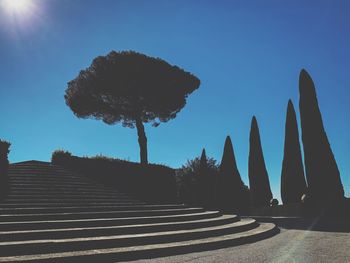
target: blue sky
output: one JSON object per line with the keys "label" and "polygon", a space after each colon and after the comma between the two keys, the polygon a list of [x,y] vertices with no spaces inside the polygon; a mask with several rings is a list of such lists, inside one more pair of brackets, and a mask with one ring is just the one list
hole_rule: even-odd
{"label": "blue sky", "polygon": [[147,126],[149,157],[151,162],[179,167],[189,159],[199,155],[204,146],[208,155],[220,160],[226,135],[230,135],[233,142],[238,166],[243,180],[248,184],[247,169],[248,165],[249,133],[251,117],[256,114],[259,123],[265,159],[274,196],[279,198],[280,177],[283,152],[285,117],[288,99],[292,98],[298,114],[298,76],[301,69],[305,67],[314,79],[326,130],[342,175],[342,180],[347,196],[350,196],[350,134],[350,90],[350,33],[349,1],[194,1],[150,0],[146,1],[40,0],[32,0],[35,8],[19,17],[12,16],[0,9],[0,109],[1,115],[0,138],[8,140],[12,143],[10,161],[14,162],[33,159],[49,160],[54,149],[66,149],[79,156],[101,154],[134,161],[140,160],[136,131],[119,125],[110,126],[98,121],[77,119],[65,104],[63,96],[68,82],[77,76],[80,70],[89,66],[94,57],[106,54],[112,50],[134,50],[152,56],[160,57],[193,73],[201,79],[201,87],[189,97],[187,105],[175,119],[156,128]]}

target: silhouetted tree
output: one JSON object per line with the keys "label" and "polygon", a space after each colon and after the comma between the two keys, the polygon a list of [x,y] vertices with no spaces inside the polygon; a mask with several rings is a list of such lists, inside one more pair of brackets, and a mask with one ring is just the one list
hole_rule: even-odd
{"label": "silhouetted tree", "polygon": [[124,127],[137,128],[141,163],[148,164],[147,147],[147,138],[145,132],[144,123],[151,123],[154,127],[158,126],[161,122],[166,122],[176,117],[177,113],[185,106],[187,96],[199,87],[200,81],[197,77],[183,70],[176,66],[172,66],[162,59],[150,57],[133,51],[123,52],[118,52],[112,51],[106,56],[100,56],[94,59],[90,67],[80,72],[77,78],[69,82],[65,97],[66,103],[78,118],[91,118],[100,119],[109,124],[113,124],[121,122]]}
{"label": "silhouetted tree", "polygon": [[300,113],[301,119],[302,137],[304,152],[306,174],[310,199],[314,202],[321,204],[325,204],[334,200],[344,198],[344,192],[340,177],[340,174],[332,151],[324,128],[321,113],[319,107],[314,84],[309,74],[303,69],[300,74],[299,82],[300,102]]}
{"label": "silhouetted tree", "polygon": [[209,194],[203,199],[209,202],[204,206],[211,207],[214,202],[215,190],[215,184],[217,175],[218,167],[215,159],[205,157],[206,161],[205,162],[202,154],[201,158],[197,157],[192,160],[188,160],[181,168],[177,169],[176,174],[177,181],[179,186],[179,191],[180,199],[183,203],[194,205],[198,205],[200,201],[199,192],[199,183],[201,175],[203,175],[203,170],[205,173],[204,177],[208,176],[212,182],[212,187]]}
{"label": "silhouetted tree", "polygon": [[0,140],[0,200],[4,199],[8,194],[9,192],[8,171],[8,169],[9,163],[8,158],[10,143],[6,141]]}
{"label": "silhouetted tree", "polygon": [[233,148],[231,140],[229,136],[227,136],[225,142],[223,154],[221,163],[219,168],[218,185],[217,193],[218,197],[218,206],[221,210],[226,211],[242,212],[242,211],[247,209],[249,205],[249,195],[248,188],[246,187],[241,179],[237,166]]}
{"label": "silhouetted tree", "polygon": [[198,172],[196,173],[197,181],[197,195],[198,203],[199,205],[207,208],[211,208],[214,206],[215,202],[215,195],[216,177],[208,163],[208,158],[207,158],[205,149],[203,149],[202,152],[200,159]]}
{"label": "silhouetted tree", "polygon": [[250,135],[250,141],[249,164],[249,172],[248,170],[249,177],[251,198],[253,206],[266,206],[270,205],[272,197],[268,175],[265,164],[261,143],[258,125],[255,115],[252,119]]}
{"label": "silhouetted tree", "polygon": [[281,179],[281,195],[283,204],[296,203],[300,203],[302,195],[306,193],[307,186],[306,185],[299,139],[299,135],[297,122],[296,115],[293,104],[291,100],[289,100],[288,105],[286,118],[285,133],[284,155],[282,168]]}

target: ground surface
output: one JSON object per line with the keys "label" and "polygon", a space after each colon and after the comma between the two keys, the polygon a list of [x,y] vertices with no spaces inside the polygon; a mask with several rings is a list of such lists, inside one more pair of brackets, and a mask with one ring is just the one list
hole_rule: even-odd
{"label": "ground surface", "polygon": [[278,263],[282,262],[293,263],[324,263],[333,262],[345,263],[350,262],[350,234],[349,229],[325,228],[318,228],[311,230],[312,222],[302,223],[298,222],[297,224],[279,224],[281,232],[275,236],[268,239],[245,245],[211,251],[197,253],[193,253],[149,260],[140,260],[135,262],[142,263],[159,262],[196,262],[200,263],[211,262],[221,262],[225,263],[230,262],[269,262]]}

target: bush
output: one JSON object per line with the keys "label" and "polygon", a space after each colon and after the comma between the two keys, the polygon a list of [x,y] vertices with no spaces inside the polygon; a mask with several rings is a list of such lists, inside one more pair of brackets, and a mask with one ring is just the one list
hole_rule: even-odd
{"label": "bush", "polygon": [[[201,163],[201,157],[197,157],[189,161],[180,168],[176,170],[176,178],[178,186],[179,196],[181,202],[192,205],[202,205],[206,207],[212,207],[215,201],[215,196],[216,178],[218,171],[218,166],[216,160],[212,158],[206,158],[207,161]],[[207,197],[203,201],[203,196],[202,189],[209,185],[212,187],[210,189],[206,189],[207,193]],[[205,185],[206,186],[202,187],[203,177],[205,177]],[[211,181],[208,184],[207,181]]]}
{"label": "bush", "polygon": [[70,158],[71,160],[72,154],[70,152],[63,150],[57,150],[52,153],[51,162],[57,164],[61,164],[69,162]]}
{"label": "bush", "polygon": [[162,203],[177,202],[177,194],[175,177],[175,173],[174,169],[161,165],[150,164],[146,165],[141,164],[118,159],[111,158],[100,155],[93,157],[80,157],[74,156],[67,152],[63,151],[54,151],[52,158],[52,164],[60,165],[72,170],[83,174],[96,181],[108,186],[112,186],[119,191],[132,195],[141,200],[154,203]]}
{"label": "bush", "polygon": [[0,140],[0,200],[4,199],[8,194],[9,192],[8,173],[8,169],[9,163],[8,159],[9,149],[11,144],[10,143],[6,141]]}

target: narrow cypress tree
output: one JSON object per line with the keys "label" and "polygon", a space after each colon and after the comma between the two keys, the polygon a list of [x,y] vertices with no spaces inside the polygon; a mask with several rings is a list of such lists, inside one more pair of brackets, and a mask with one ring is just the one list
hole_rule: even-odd
{"label": "narrow cypress tree", "polygon": [[331,148],[324,128],[321,113],[319,107],[314,84],[309,74],[303,69],[300,74],[299,82],[300,102],[300,111],[302,134],[302,138],[304,150],[304,159],[309,193],[311,200],[319,204],[327,204],[331,201],[344,198],[344,192],[342,183],[340,178],[340,174]]}
{"label": "narrow cypress tree", "polygon": [[229,211],[240,212],[248,207],[249,199],[247,195],[247,189],[241,179],[240,174],[238,170],[236,162],[233,148],[231,140],[229,136],[227,136],[225,143],[223,155],[219,170],[218,197],[218,202],[219,208],[225,211]]}
{"label": "narrow cypress tree", "polygon": [[197,177],[197,188],[196,195],[197,203],[203,207],[207,207],[209,202],[210,191],[210,187],[208,166],[206,152],[203,148],[202,153],[200,159],[199,167]]}
{"label": "narrow cypress tree", "polygon": [[301,202],[302,195],[306,193],[307,186],[306,185],[299,139],[299,135],[297,122],[296,115],[293,104],[291,100],[289,100],[288,105],[286,118],[285,133],[284,155],[282,168],[281,179],[281,195],[283,203],[284,204],[296,203]]}
{"label": "narrow cypress tree", "polygon": [[260,206],[269,206],[272,196],[268,175],[265,164],[261,143],[258,125],[255,115],[252,119],[250,135],[250,141],[249,164],[249,169],[248,173],[249,175],[250,189],[252,205],[257,207]]}

